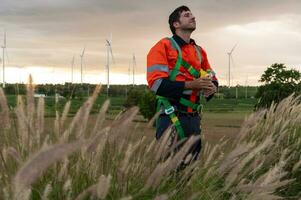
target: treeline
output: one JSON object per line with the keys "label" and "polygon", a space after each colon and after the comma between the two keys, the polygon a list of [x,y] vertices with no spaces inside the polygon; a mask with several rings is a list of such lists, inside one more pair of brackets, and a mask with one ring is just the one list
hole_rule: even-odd
{"label": "treeline", "polygon": [[[77,84],[66,83],[64,84],[41,84],[35,85],[35,93],[40,94],[44,94],[47,96],[53,96],[57,94],[67,98],[72,97],[72,98],[77,97],[84,97],[89,96],[91,92],[95,89],[96,84],[87,84],[89,83]],[[246,86],[237,86],[229,88],[225,86],[220,86],[218,91],[217,98],[252,98],[255,96],[258,87],[250,86],[244,87]],[[127,96],[130,92],[135,93],[131,96],[135,95],[139,96],[148,89],[146,85],[134,85],[136,86],[128,85],[110,85],[109,92],[109,96]],[[19,94],[22,95],[26,94],[26,84],[19,84],[6,84],[6,87],[4,88],[6,95],[15,95]],[[100,94],[107,95],[107,86],[103,84]]]}
{"label": "treeline", "polygon": [[[96,84],[90,84],[86,83],[80,84],[64,83],[66,84],[39,84],[35,85],[35,93],[38,94],[43,94],[46,96],[53,96],[57,94],[66,98],[80,98],[89,96],[94,90],[96,86]],[[110,85],[109,90],[109,96],[113,96],[114,97],[118,96],[122,96],[126,97],[129,91],[133,86],[131,85]],[[6,95],[25,95],[26,93],[26,84],[6,84],[6,87],[4,89]],[[102,85],[100,95],[106,95],[107,93],[107,87],[106,85]],[[142,91],[146,89],[146,85],[135,85],[134,87],[137,89]]]}

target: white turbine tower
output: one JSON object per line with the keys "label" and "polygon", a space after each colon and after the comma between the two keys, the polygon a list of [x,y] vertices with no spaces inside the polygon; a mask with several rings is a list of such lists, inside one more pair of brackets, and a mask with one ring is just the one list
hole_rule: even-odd
{"label": "white turbine tower", "polygon": [[85,51],[85,47],[86,48],[85,46],[82,52],[82,54],[80,54],[81,60],[81,85],[83,82],[83,59]]}
{"label": "white turbine tower", "polygon": [[111,35],[111,39],[110,42],[107,38],[106,40],[107,56],[106,62],[107,76],[107,98],[109,95],[109,91],[110,79],[109,75],[110,71],[110,56],[111,54],[112,63],[116,63],[115,62],[112,49],[112,37]]}
{"label": "white turbine tower", "polygon": [[237,43],[236,43],[233,48],[232,48],[230,52],[227,53],[228,55],[229,60],[228,61],[229,66],[227,67],[229,67],[228,70],[228,86],[230,89],[231,84],[230,79],[231,81],[230,76],[230,72],[231,60],[230,62],[232,55],[232,54],[234,50],[237,45]]}
{"label": "white turbine tower", "polygon": [[133,71],[132,69],[133,73],[133,87],[135,83],[135,75],[136,61],[135,54],[133,54]]}
{"label": "white turbine tower", "polygon": [[3,46],[1,46],[1,47],[3,51],[2,64],[3,64],[2,67],[3,75],[3,79],[2,77],[3,82],[2,85],[4,89],[5,87],[5,57],[6,43],[6,31],[4,31],[4,37]]}
{"label": "white turbine tower", "polygon": [[74,61],[75,57],[73,55],[73,58],[71,62],[71,83],[73,83],[73,79],[74,69]]}

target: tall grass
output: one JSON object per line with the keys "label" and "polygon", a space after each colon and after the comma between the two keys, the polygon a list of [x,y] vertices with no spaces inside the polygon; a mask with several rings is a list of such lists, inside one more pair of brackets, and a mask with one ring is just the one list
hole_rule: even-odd
{"label": "tall grass", "polygon": [[[41,97],[36,105],[33,96],[34,87],[31,81],[27,88],[26,105],[20,96],[15,108],[8,108],[4,92],[0,88],[0,122],[1,126],[0,135],[1,139],[0,144],[0,199],[125,199],[245,199],[278,199],[282,197],[294,199],[300,198],[301,172],[300,152],[301,148],[301,105],[299,101],[291,96],[277,105],[273,105],[267,110],[262,110],[252,114],[246,119],[240,132],[235,141],[226,141],[221,139],[218,145],[212,146],[205,144],[201,156],[197,161],[191,162],[192,155],[187,155],[191,147],[199,140],[201,136],[194,136],[186,140],[184,144],[174,143],[171,148],[166,148],[169,141],[169,136],[174,130],[171,126],[159,141],[151,140],[142,133],[152,129],[147,125],[132,122],[139,111],[136,106],[118,115],[113,121],[105,122],[106,112],[109,106],[109,100],[104,103],[95,120],[91,120],[90,111],[100,90],[99,86],[71,120],[67,117],[72,101],[67,102],[62,113],[57,112],[56,117],[51,124],[45,123],[44,114],[44,101]],[[191,163],[183,169],[179,170],[183,163]],[[179,151],[174,151],[178,145],[183,145]],[[54,128],[48,130],[49,125]]]}

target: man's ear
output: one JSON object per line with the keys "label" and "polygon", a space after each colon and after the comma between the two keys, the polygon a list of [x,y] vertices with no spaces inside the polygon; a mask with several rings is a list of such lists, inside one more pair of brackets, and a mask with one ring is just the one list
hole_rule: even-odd
{"label": "man's ear", "polygon": [[180,22],[174,22],[173,25],[176,29],[177,28],[180,26]]}

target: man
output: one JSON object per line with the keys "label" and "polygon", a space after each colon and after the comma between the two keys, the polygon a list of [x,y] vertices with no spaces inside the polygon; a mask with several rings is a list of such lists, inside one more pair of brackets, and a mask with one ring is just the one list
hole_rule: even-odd
{"label": "man", "polygon": [[[196,20],[189,8],[185,6],[181,6],[174,10],[169,17],[169,23],[170,29],[173,34],[172,38],[165,38],[160,40],[149,52],[147,56],[147,80],[150,89],[156,93],[158,101],[157,109],[162,111],[157,121],[156,139],[159,139],[170,124],[174,124],[179,140],[192,135],[201,133],[200,126],[200,117],[199,113],[202,106],[198,103],[200,99],[200,95],[204,95],[208,101],[216,91],[218,84],[217,80],[209,64],[205,50],[196,44],[194,40],[190,38],[191,34],[196,28]],[[201,149],[201,141],[195,148],[193,153],[197,156]],[[208,76],[201,76],[204,71],[208,71]]]}

